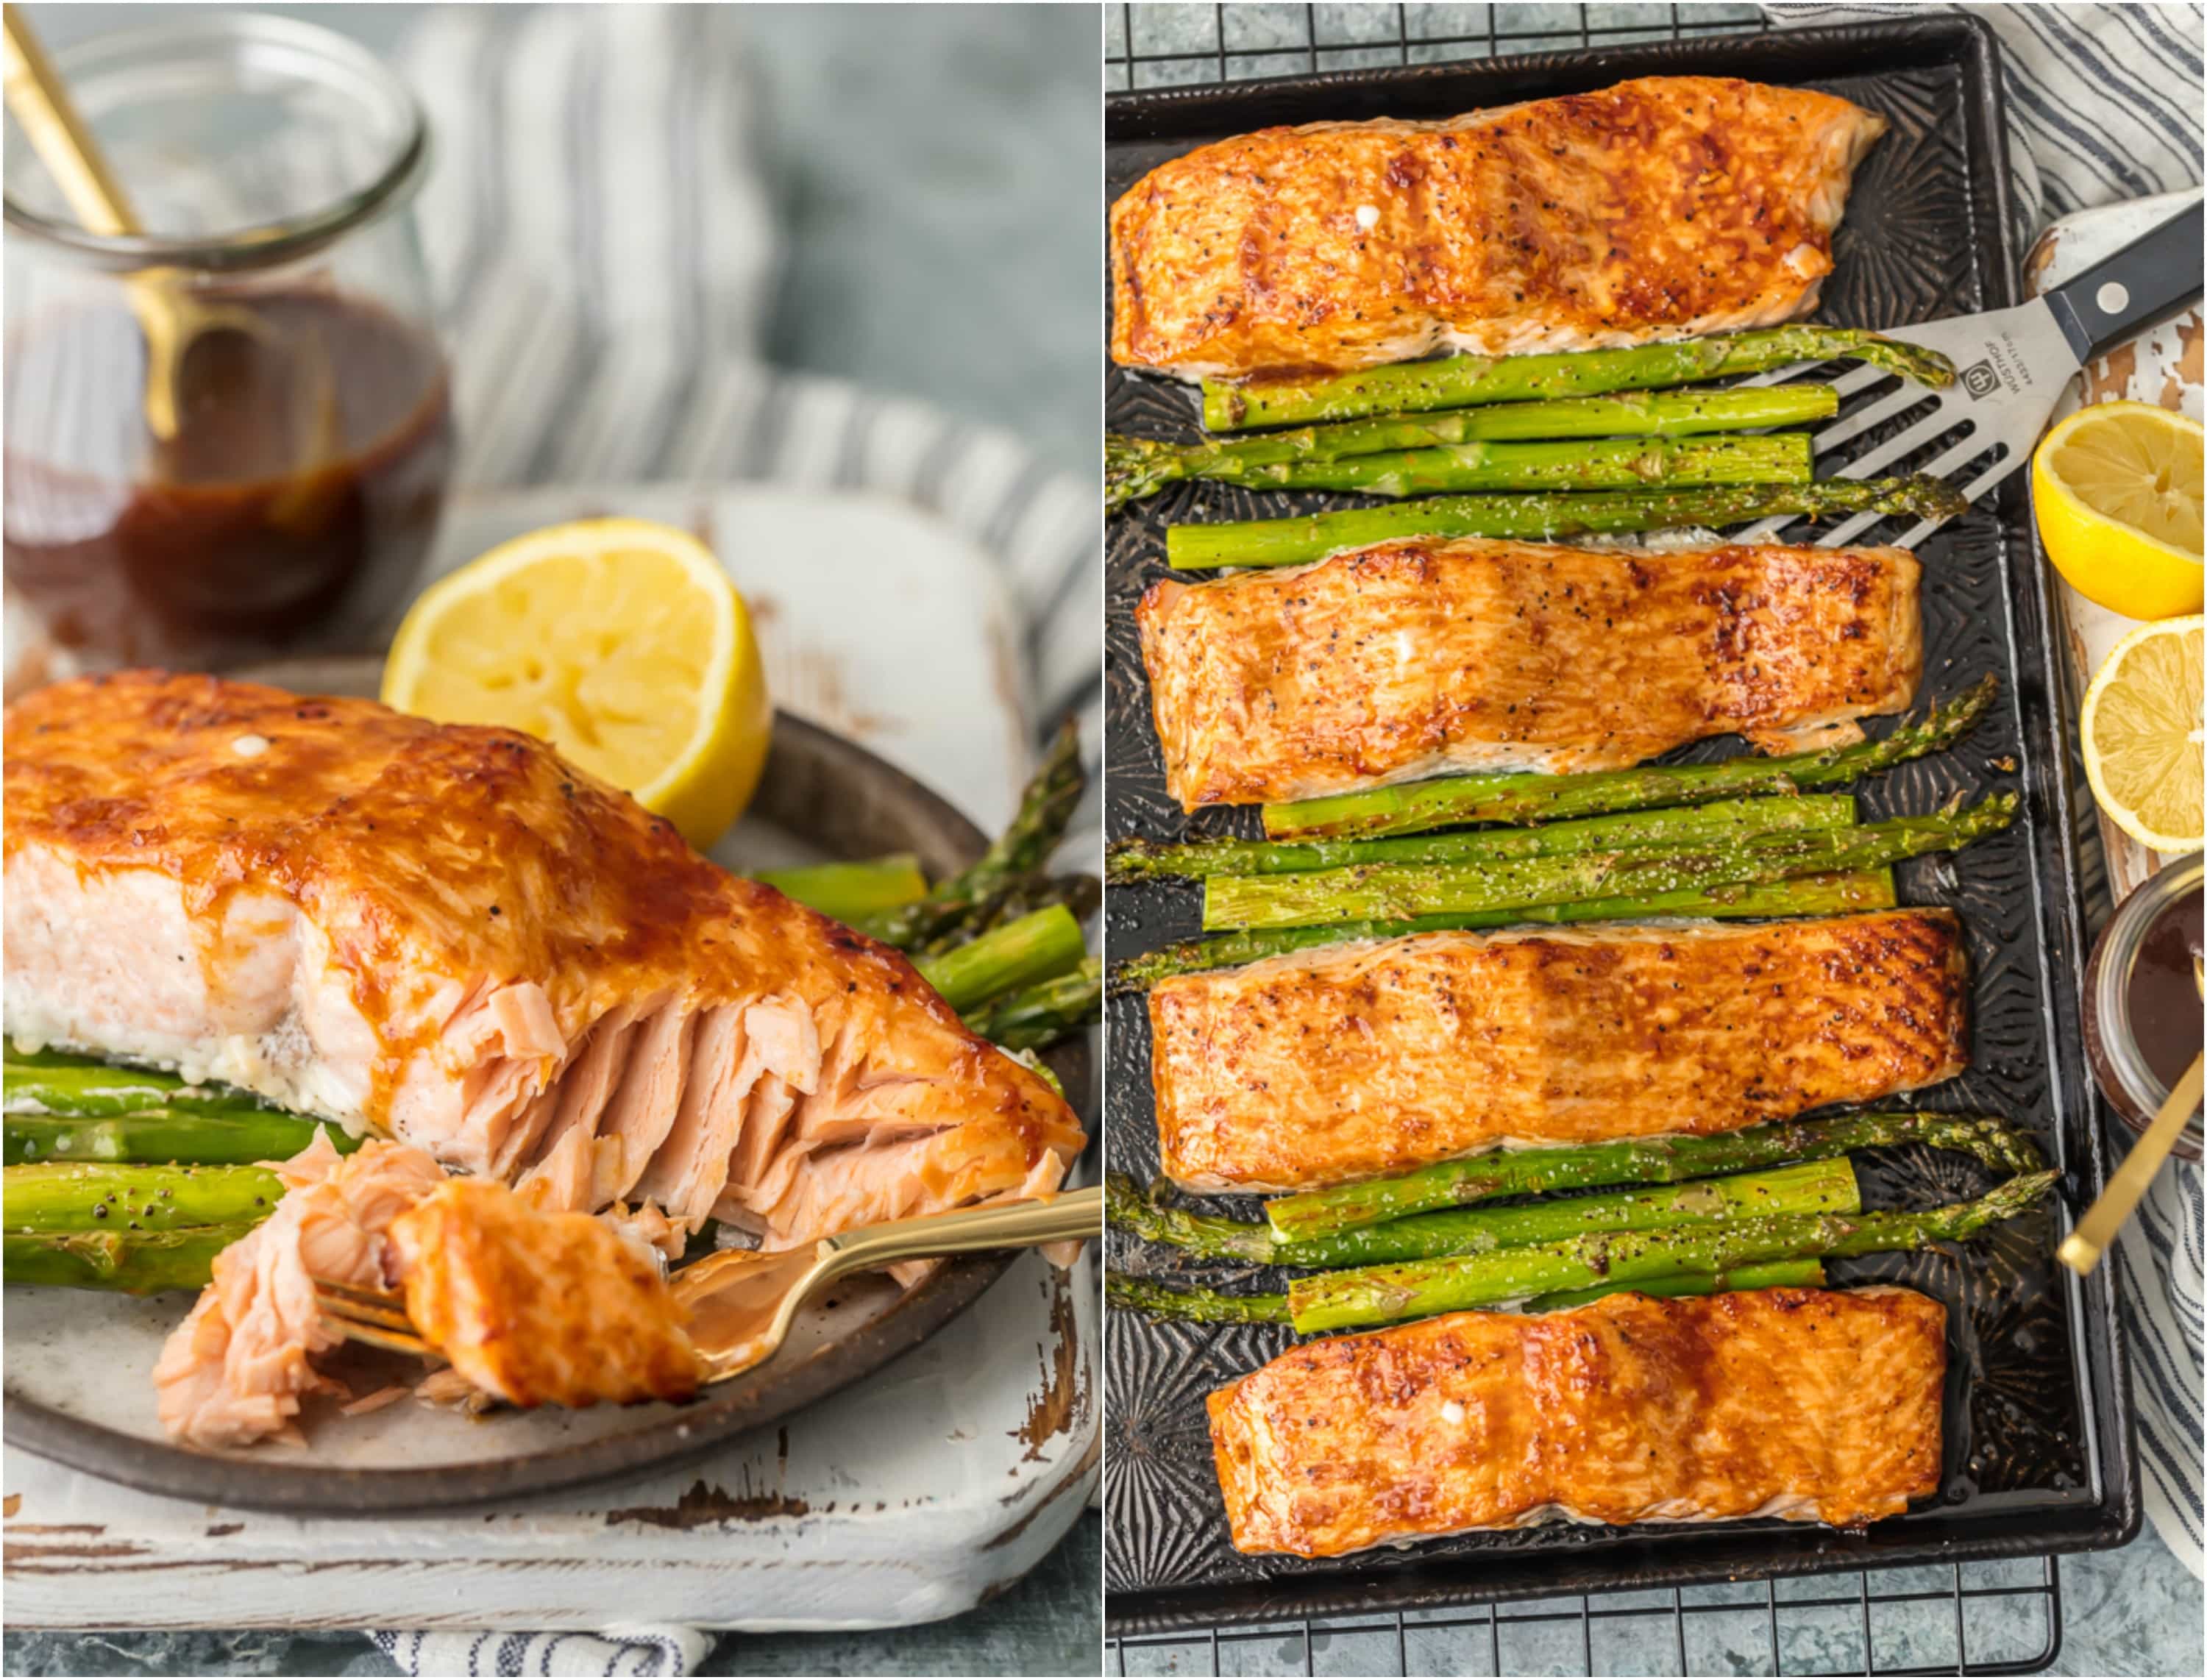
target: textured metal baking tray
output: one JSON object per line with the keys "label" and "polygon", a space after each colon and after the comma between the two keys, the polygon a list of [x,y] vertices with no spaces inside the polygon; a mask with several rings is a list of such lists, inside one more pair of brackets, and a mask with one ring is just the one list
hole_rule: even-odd
{"label": "textured metal baking tray", "polygon": [[[1202,1408],[1203,1395],[1281,1350],[1283,1330],[1163,1324],[1118,1312],[1108,1323],[1107,1584],[1109,1626],[1121,1634],[1253,1619],[1411,1609],[1493,1599],[2096,1548],[2121,1544],[2138,1525],[2126,1374],[2107,1274],[2080,1282],[2050,1261],[2060,1229],[2097,1190],[2107,1163],[2098,1107],[2081,1056],[2078,989],[2084,946],[2072,836],[2067,736],[2043,576],[2031,549],[2020,478],[1925,544],[1926,692],[1943,697],[1990,670],[2002,683],[1996,709],[1960,750],[1889,773],[1859,789],[1869,818],[2009,787],[2025,796],[2019,822],[1961,857],[1918,859],[1901,870],[1905,901],[1953,905],[1966,924],[1975,978],[1970,1073],[1927,1096],[1929,1106],[1995,1109],[2034,1128],[2064,1172],[2063,1205],[1957,1254],[1875,1257],[1833,1266],[1836,1282],[1905,1281],[1949,1305],[1952,1362],[1942,1490],[1921,1509],[1857,1534],[1767,1521],[1636,1530],[1567,1524],[1468,1536],[1331,1562],[1243,1557],[1229,1545]],[[1597,87],[1637,74],[1723,74],[1833,91],[1889,117],[1893,126],[1857,174],[1820,318],[1876,328],[2007,305],[2019,296],[1995,40],[1974,20],[1948,15],[1113,95],[1107,105],[1107,197],[1158,163],[1209,140],[1272,124],[1393,116],[1421,118]],[[1253,831],[1252,812],[1209,811],[1188,820],[1165,794],[1131,608],[1163,569],[1163,530],[1181,519],[1265,517],[1351,501],[1183,484],[1113,519],[1107,557],[1108,828],[1114,836]],[[1113,1167],[1146,1179],[1157,1168],[1145,1011],[1130,996],[1109,1007],[1106,1145]],[[1871,1205],[1917,1205],[1987,1187],[1973,1163],[1912,1149],[1870,1157],[1863,1176]],[[1109,895],[1106,948],[1115,960],[1196,930],[1193,891],[1146,887]],[[1106,392],[1111,428],[1165,437],[1193,434],[1193,406],[1184,386],[1113,368]],[[1114,1236],[1114,1268],[1171,1276],[1170,1257]]]}

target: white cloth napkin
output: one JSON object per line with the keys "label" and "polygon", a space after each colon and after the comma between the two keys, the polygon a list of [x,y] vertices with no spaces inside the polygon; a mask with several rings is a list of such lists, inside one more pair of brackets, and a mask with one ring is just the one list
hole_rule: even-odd
{"label": "white cloth napkin", "polygon": [[[1971,4],[1953,8],[1981,16],[2001,37],[2013,193],[2021,209],[2019,248],[2045,223],[2078,210],[2198,186],[2203,175],[2202,9],[2198,4]],[[2199,1165],[2172,1159],[2124,1231],[2113,1255],[2124,1335],[2132,1359],[2139,1466],[2145,1511],[2165,1545],[2197,1576],[2207,1575],[2203,1550],[2203,1177]],[[1775,24],[1798,27],[1923,11],[1915,4],[1785,4],[1765,7]],[[2082,772],[2076,775],[2088,880],[2099,876],[2097,834]]]}

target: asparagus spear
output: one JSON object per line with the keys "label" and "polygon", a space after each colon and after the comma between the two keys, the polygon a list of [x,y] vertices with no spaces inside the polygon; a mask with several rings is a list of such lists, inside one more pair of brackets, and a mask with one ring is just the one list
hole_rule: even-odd
{"label": "asparagus spear", "polygon": [[1833,831],[1851,827],[1856,815],[1852,795],[1779,796],[1624,813],[1542,826],[1367,840],[1292,842],[1225,839],[1170,844],[1130,838],[1113,844],[1107,855],[1107,875],[1115,883],[1162,876],[1210,877],[1266,876],[1379,864],[1456,864],[1622,850],[1677,849],[1782,830]]}
{"label": "asparagus spear", "polygon": [[249,1226],[220,1226],[141,1232],[80,1231],[35,1234],[9,1232],[0,1241],[0,1256],[8,1284],[116,1290],[137,1294],[203,1288],[211,1279],[214,1257],[248,1233]]}
{"label": "asparagus spear", "polygon": [[1080,924],[1062,904],[1056,904],[996,929],[942,956],[924,960],[917,965],[922,975],[954,1009],[964,1014],[999,995],[1026,988],[1077,967],[1086,954]]}
{"label": "asparagus spear", "polygon": [[1403,538],[1485,537],[1536,541],[1696,527],[1724,527],[1775,515],[1813,518],[1863,512],[1939,520],[1958,517],[1968,505],[1960,493],[1936,479],[1920,475],[1883,480],[1827,479],[1812,482],[1450,496],[1274,520],[1174,524],[1167,533],[1167,562],[1174,570],[1298,565],[1340,552]]}
{"label": "asparagus spear", "polygon": [[1693,851],[1624,851],[1450,864],[1379,864],[1283,876],[1211,878],[1205,884],[1203,925],[1206,930],[1307,926],[1362,919],[1392,920],[1671,892],[1736,883],[1764,883],[1801,875],[1875,868],[1930,852],[1958,849],[2009,825],[2019,801],[2014,794],[1996,794],[1974,807],[1832,831],[1749,834],[1727,843]]}
{"label": "asparagus spear", "polygon": [[250,1226],[267,1216],[284,1191],[276,1174],[254,1166],[168,1166],[73,1163],[10,1165],[0,1173],[0,1221],[9,1232],[40,1234],[83,1230],[168,1230],[219,1225]]}
{"label": "asparagus spear", "polygon": [[1186,478],[1229,478],[1253,468],[1325,461],[1487,441],[1604,437],[1673,437],[1798,424],[1828,418],[1839,410],[1837,390],[1827,384],[1645,393],[1504,404],[1421,416],[1399,416],[1185,445],[1116,434],[1106,439],[1107,508],[1112,511]]}
{"label": "asparagus spear", "polygon": [[7,1111],[91,1116],[117,1115],[158,1109],[203,1115],[255,1115],[271,1110],[271,1106],[252,1094],[224,1085],[194,1086],[173,1073],[115,1066],[90,1058],[45,1051],[27,1053],[10,1048],[0,1067],[0,1085]]}
{"label": "asparagus spear", "polygon": [[1402,834],[1468,823],[1542,822],[1650,807],[1696,804],[1717,798],[1837,786],[1952,745],[1971,730],[1990,707],[1997,680],[1989,673],[1919,722],[1905,723],[1879,741],[1775,757],[1743,755],[1707,764],[1654,766],[1577,774],[1488,774],[1440,778],[1264,807],[1264,831],[1273,840],[1350,839]]}
{"label": "asparagus spear", "polygon": [[1458,493],[1511,491],[1581,492],[1671,487],[1806,484],[1814,478],[1810,439],[1798,433],[1743,438],[1594,439],[1582,441],[1480,442],[1339,458],[1259,463],[1217,463],[1204,476],[1247,488],[1350,492],[1396,498]]}
{"label": "asparagus spear", "polygon": [[1498,912],[1422,917],[1406,921],[1350,923],[1310,928],[1247,930],[1211,939],[1181,942],[1122,961],[1113,968],[1109,981],[1115,991],[1142,990],[1173,975],[1234,966],[1325,944],[1391,938],[1418,932],[1493,928],[1522,924],[1553,924],[1666,917],[1738,918],[1829,915],[1893,907],[1898,901],[1890,867],[1881,870],[1834,875],[1807,876],[1762,885],[1732,886]]}
{"label": "asparagus spear", "polygon": [[1281,1294],[1234,1295],[1211,1289],[1175,1286],[1107,1270],[1106,1300],[1112,1306],[1140,1311],[1156,1318],[1205,1323],[1289,1323],[1288,1297]]}
{"label": "asparagus spear", "polygon": [[1502,402],[1547,399],[1673,386],[1842,356],[1859,360],[1933,388],[1946,387],[1955,377],[1953,363],[1938,353],[1864,331],[1797,325],[1779,328],[1623,349],[1498,357],[1459,356],[1385,366],[1336,376],[1239,383],[1205,380],[1203,387],[1203,424],[1213,432],[1337,421],[1405,411],[1420,412]]}
{"label": "asparagus spear", "polygon": [[1703,1223],[1670,1229],[1584,1236],[1564,1241],[1439,1259],[1319,1273],[1297,1279],[1288,1292],[1292,1323],[1302,1335],[1347,1330],[1505,1303],[1604,1282],[1628,1288],[1643,1279],[1731,1269],[1780,1260],[1843,1258],[1874,1253],[1916,1251],[1973,1237],[1990,1225],[2024,1214],[2045,1195],[2060,1175],[2049,1171],[2010,1179],[1975,1202],[1951,1204],[1929,1211],[1781,1216]]}
{"label": "asparagus spear", "polygon": [[[1815,1259],[1767,1262],[1714,1274],[1683,1274],[1644,1281],[1634,1287],[1636,1293],[1660,1298],[1675,1298],[1777,1288],[1821,1288],[1827,1282],[1823,1266]],[[1517,1310],[1538,1313],[1579,1306],[1619,1291],[1605,1282],[1578,1290],[1559,1291],[1532,1298]]]}
{"label": "asparagus spear", "polygon": [[1101,960],[1087,956],[1070,972],[990,1000],[966,1014],[966,1025],[980,1037],[1008,1049],[1039,1049],[1054,1043],[1099,1017],[1102,991]]}
{"label": "asparagus spear", "polygon": [[[219,1165],[287,1158],[310,1145],[318,1121],[272,1109],[231,1115],[189,1113],[166,1107],[101,1117],[87,1117],[12,1112],[4,1117],[4,1158],[7,1166],[44,1162],[173,1163]],[[350,1152],[362,1141],[331,1125],[327,1133],[340,1152]]]}
{"label": "asparagus spear", "polygon": [[1996,1171],[2028,1175],[2043,1168],[2043,1156],[2029,1136],[1990,1116],[1900,1111],[1844,1115],[1819,1120],[1791,1120],[1721,1134],[1629,1139],[1588,1145],[1499,1151],[1435,1164],[1397,1177],[1277,1197],[1265,1205],[1266,1221],[1277,1240],[1308,1243],[1355,1229],[1496,1198],[1629,1183],[1673,1183],[1792,1161],[1832,1160],[1859,1149],[1917,1144],[1971,1156]]}
{"label": "asparagus spear", "polygon": [[850,922],[875,912],[893,910],[925,897],[928,885],[914,854],[899,853],[867,860],[833,862],[761,872],[755,877],[801,904],[840,921]]}
{"label": "asparagus spear", "polygon": [[1852,1213],[1860,1211],[1859,1192],[1851,1166],[1842,1157],[1671,1186],[1547,1200],[1522,1205],[1433,1212],[1306,1241],[1281,1241],[1265,1223],[1211,1217],[1173,1206],[1153,1194],[1145,1199],[1124,1175],[1113,1175],[1107,1183],[1107,1211],[1111,1222],[1148,1241],[1164,1243],[1206,1257],[1317,1270],[1436,1258],[1558,1241],[1591,1233],[1658,1229],[1733,1218],[1813,1213]]}
{"label": "asparagus spear", "polygon": [[1096,912],[1101,904],[1101,884],[1094,876],[1083,874],[1056,876],[1038,873],[1017,877],[972,903],[963,918],[935,933],[909,950],[915,961],[941,956],[989,931],[1055,904],[1063,904],[1076,920],[1085,920]]}
{"label": "asparagus spear", "polygon": [[1059,729],[1038,769],[1023,791],[1020,804],[1010,824],[978,860],[915,902],[859,918],[852,925],[882,942],[907,951],[972,912],[973,907],[1015,879],[1039,872],[1056,847],[1086,785],[1080,758],[1077,722],[1068,716]]}
{"label": "asparagus spear", "polygon": [[[1573,1308],[1627,1289],[1649,1296],[1678,1298],[1769,1288],[1821,1288],[1826,1282],[1823,1267],[1815,1259],[1769,1262],[1714,1273],[1681,1274],[1644,1279],[1632,1285],[1601,1284],[1533,1296],[1516,1309],[1529,1313]],[[1112,1306],[1141,1311],[1159,1318],[1211,1323],[1290,1323],[1289,1297],[1283,1293],[1234,1295],[1207,1288],[1178,1287],[1110,1272],[1107,1276],[1107,1299]]]}

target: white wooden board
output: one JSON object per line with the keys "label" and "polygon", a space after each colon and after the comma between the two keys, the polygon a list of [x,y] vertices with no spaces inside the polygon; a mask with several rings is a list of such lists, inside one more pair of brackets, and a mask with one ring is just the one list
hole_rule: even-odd
{"label": "white wooden board", "polygon": [[[0,1460],[9,1627],[372,1626],[585,1630],[653,1621],[757,1630],[886,1628],[954,1615],[1019,1578],[1056,1545],[1092,1492],[1098,1468],[1097,1287],[1092,1259],[1068,1276],[1027,1255],[974,1307],[921,1348],[827,1402],[684,1470],[517,1504],[432,1518],[306,1521],[144,1496],[10,1450]],[[748,486],[550,490],[460,499],[448,517],[433,574],[517,532],[556,520],[613,511],[685,525],[708,536],[750,600],[776,703],[861,743],[933,786],[986,829],[1008,816],[1028,763],[1013,616],[994,562],[944,523],[895,499],[866,494]],[[146,1371],[117,1368],[115,1383],[151,1388]]]}

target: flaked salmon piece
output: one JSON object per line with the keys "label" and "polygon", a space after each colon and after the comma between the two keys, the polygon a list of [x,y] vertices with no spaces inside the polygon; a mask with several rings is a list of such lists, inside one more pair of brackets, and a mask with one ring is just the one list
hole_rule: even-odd
{"label": "flaked salmon piece", "polygon": [[290,1432],[305,1396],[340,1388],[314,1368],[312,1359],[342,1341],[319,1314],[313,1278],[382,1289],[394,1280],[386,1233],[400,1213],[444,1182],[445,1175],[423,1151],[372,1141],[350,1157],[340,1157],[318,1129],[315,1144],[277,1169],[290,1187],[269,1219],[216,1257],[212,1281],[184,1322],[169,1336],[155,1370],[159,1419],[170,1437],[204,1447],[236,1447]]}
{"label": "flaked salmon piece", "polygon": [[691,1053],[691,1068],[673,1124],[633,1190],[638,1199],[661,1208],[675,1223],[694,1229],[702,1224],[726,1183],[743,1110],[738,1094],[739,1075],[745,1062],[744,1009],[732,1003],[711,1009],[696,1033]]}
{"label": "flaked salmon piece", "polygon": [[1382,120],[1270,129],[1204,146],[1152,169],[1116,200],[1109,215],[1114,360],[1193,378],[1362,368],[1449,350],[1495,356],[1632,344],[1782,324],[1814,309],[1857,164],[1887,127],[1886,120],[1830,94],[1716,77],[1645,77],[1594,91],[1426,122]]}
{"label": "flaked salmon piece", "polygon": [[346,1416],[360,1416],[383,1409],[407,1397],[410,1390],[404,1385],[390,1384],[343,1404],[338,1408]]}
{"label": "flaked salmon piece", "polygon": [[[565,1077],[539,1094],[500,1155],[509,1164],[495,1175],[525,1182],[549,1176],[568,1185],[570,1175],[552,1163],[554,1160],[589,1159],[589,1144],[615,1089],[625,1074],[639,1013],[658,1010],[664,1000],[654,1000],[641,1011],[635,1006],[619,1006],[592,1025]],[[562,1207],[579,1207],[587,1198],[589,1184],[586,1177],[576,1182],[571,1194],[561,1195],[553,1205]]]}
{"label": "flaked salmon piece", "polygon": [[425,1151],[377,1140],[342,1157],[319,1128],[313,1145],[275,1168],[288,1190],[267,1221],[216,1257],[213,1281],[165,1345],[155,1372],[160,1420],[171,1437],[205,1447],[235,1447],[296,1431],[295,1420],[306,1396],[343,1390],[313,1363],[344,1339],[318,1310],[314,1280],[403,1290],[409,1318],[475,1390],[520,1406],[683,1398],[696,1389],[696,1367],[658,1257],[675,1232],[657,1211],[610,1211],[605,1217],[535,1209],[524,1197],[491,1181],[452,1180]]}
{"label": "flaked salmon piece", "polygon": [[599,1118],[592,1184],[586,1205],[599,1206],[621,1199],[643,1174],[673,1124],[689,1073],[688,1056],[697,1013],[671,1003],[644,1020],[629,1048],[625,1074]]}
{"label": "flaked salmon piece", "polygon": [[990,1127],[974,1125],[878,1142],[842,1145],[822,1150],[788,1151],[759,1182],[740,1186],[732,1182],[714,1207],[715,1216],[761,1235],[765,1247],[789,1247],[813,1235],[1013,1196],[1033,1196],[1056,1191],[1062,1175],[1044,1163],[1031,1163],[1012,1140]]}
{"label": "flaked salmon piece", "polygon": [[687,1398],[699,1385],[697,1360],[662,1271],[605,1223],[585,1214],[540,1212],[505,1186],[480,1180],[449,1180],[394,1220],[389,1235],[399,1260],[408,1318],[472,1386],[517,1406],[577,1406]]}
{"label": "flaked salmon piece", "polygon": [[[363,701],[301,698],[258,685],[135,672],[53,685],[20,700],[6,714],[6,1025],[17,1038],[159,1066],[240,1085],[296,1109],[417,1145],[447,1167],[526,1183],[544,1209],[593,1211],[640,1192],[693,1226],[719,1203],[755,1208],[776,1241],[799,1241],[848,1223],[955,1205],[941,1199],[1013,1171],[1055,1186],[1085,1141],[1072,1113],[1044,1082],[970,1032],[900,954],[699,858],[664,822],[531,738],[505,730],[431,724]],[[899,1185],[859,1164],[878,1139],[939,1139],[920,1186]]]}
{"label": "flaked salmon piece", "polygon": [[1921,677],[1920,564],[1904,549],[1736,545],[1660,552],[1468,539],[1392,541],[1287,571],[1248,571],[1195,584],[1162,580],[1146,592],[1136,613],[1169,789],[1185,806],[1293,800],[1444,774],[1514,771],[1565,773],[1625,768],[1691,742],[1737,732],[1772,752],[1808,750],[1860,739],[1859,718],[1905,709]]}

